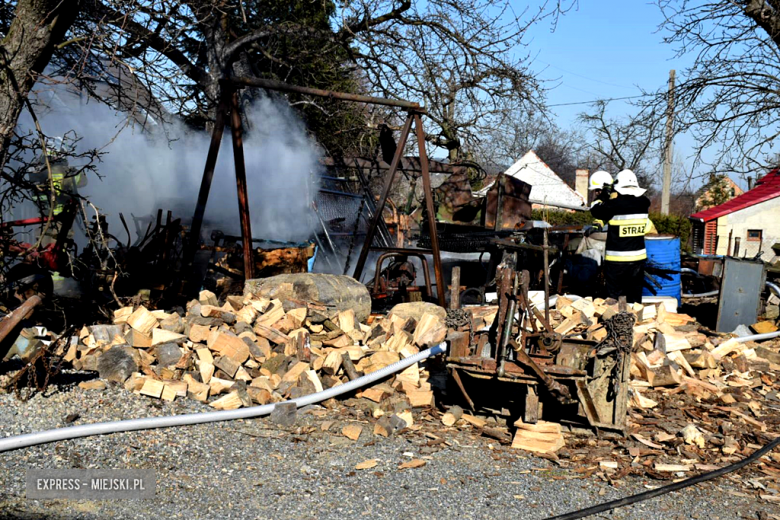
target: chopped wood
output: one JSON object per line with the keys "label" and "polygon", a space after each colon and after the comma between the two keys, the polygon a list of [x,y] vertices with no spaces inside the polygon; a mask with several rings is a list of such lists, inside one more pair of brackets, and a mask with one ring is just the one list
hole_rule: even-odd
{"label": "chopped wood", "polygon": [[398,469],[407,469],[418,468],[426,465],[426,461],[422,459],[414,459],[401,463],[398,467]]}
{"label": "chopped wood", "polygon": [[378,463],[378,459],[369,459],[357,464],[355,467],[356,470],[361,470],[370,469],[376,467]]}
{"label": "chopped wood", "polygon": [[361,434],[363,429],[363,427],[357,424],[352,423],[345,426],[342,430],[342,434],[346,437],[353,441],[357,441]]}
{"label": "chopped wood", "polygon": [[442,417],[442,423],[446,426],[453,426],[463,415],[463,409],[459,406],[455,405],[450,408]]}
{"label": "chopped wood", "polygon": [[157,326],[158,322],[154,315],[144,307],[140,306],[127,318],[127,324],[135,330],[146,336],[151,335],[152,329]]}
{"label": "chopped wood", "polygon": [[127,307],[123,307],[118,309],[114,311],[113,324],[122,324],[127,323],[128,318],[133,314],[133,309],[132,305]]}
{"label": "chopped wood", "polygon": [[666,365],[652,370],[653,375],[651,385],[655,387],[674,386],[679,385],[682,381],[681,375],[671,365]]}
{"label": "chopped wood", "polygon": [[447,328],[442,318],[430,313],[426,313],[421,318],[414,332],[413,339],[414,344],[421,347],[426,347],[440,343],[445,339],[447,332]]}
{"label": "chopped wood", "polygon": [[286,372],[282,378],[282,381],[290,382],[295,383],[298,379],[304,372],[310,368],[309,363],[303,362],[298,362]]}
{"label": "chopped wood", "polygon": [[151,345],[154,346],[165,343],[183,343],[187,337],[182,334],[180,334],[167,330],[159,328],[152,329],[152,340]]}
{"label": "chopped wood", "polygon": [[191,324],[188,337],[193,343],[203,343],[208,339],[211,332],[210,328],[206,326],[195,324]]}
{"label": "chopped wood", "polygon": [[461,418],[465,421],[474,426],[478,428],[483,428],[486,424],[486,420],[480,418],[472,415],[467,414],[463,414]]}
{"label": "chopped wood", "polygon": [[210,349],[219,353],[220,355],[231,358],[234,362],[240,365],[248,359],[250,354],[248,345],[241,339],[235,336],[224,333],[219,333],[215,341],[209,347]]}
{"label": "chopped wood", "polygon": [[662,472],[687,472],[691,470],[691,465],[672,464],[668,464],[656,462],[654,465],[654,470]]}
{"label": "chopped wood", "polygon": [[150,378],[146,378],[140,392],[141,394],[146,395],[151,397],[160,398],[165,386],[163,382],[159,381]]}
{"label": "chopped wood", "polygon": [[104,390],[107,386],[105,382],[101,380],[92,380],[90,381],[83,381],[78,384],[79,388],[86,390]]}
{"label": "chopped wood", "polygon": [[514,424],[517,428],[515,436],[512,442],[512,448],[517,449],[546,454],[554,453],[564,446],[565,442],[561,430],[561,424],[540,421],[535,424],[526,424],[519,421]]}
{"label": "chopped wood", "polygon": [[719,361],[725,356],[735,352],[740,352],[748,347],[743,344],[738,342],[736,338],[731,338],[720,345],[711,351],[711,355],[713,356],[716,361]]}
{"label": "chopped wood", "polygon": [[231,392],[208,404],[218,410],[232,410],[237,409],[243,406],[243,403],[237,392]]}

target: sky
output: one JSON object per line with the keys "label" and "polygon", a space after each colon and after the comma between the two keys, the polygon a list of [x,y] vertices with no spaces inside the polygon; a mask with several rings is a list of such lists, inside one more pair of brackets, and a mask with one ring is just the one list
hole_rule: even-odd
{"label": "sky", "polygon": [[[678,75],[693,61],[689,56],[675,57],[675,47],[662,43],[663,33],[657,29],[663,18],[658,6],[642,1],[594,0],[580,0],[578,8],[561,17],[553,33],[549,23],[539,24],[531,29],[527,43],[533,59],[532,67],[547,84],[549,90],[547,100],[557,124],[564,129],[577,125],[578,114],[591,108],[588,104],[555,106],[599,99],[626,97],[640,94],[640,87],[646,90],[654,90],[667,85],[670,69],[676,69]],[[690,136],[680,135],[675,138],[675,152],[685,158],[691,155],[693,142]],[[631,113],[631,108],[626,101],[610,102],[610,116],[618,117]],[[519,11],[525,7],[525,2],[512,0],[513,6]]]}

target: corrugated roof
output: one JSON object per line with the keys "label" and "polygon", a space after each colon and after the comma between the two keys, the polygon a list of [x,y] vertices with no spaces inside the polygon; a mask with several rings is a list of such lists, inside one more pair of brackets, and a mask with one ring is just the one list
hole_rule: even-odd
{"label": "corrugated roof", "polygon": [[703,222],[707,222],[720,217],[746,208],[754,205],[780,196],[780,169],[774,169],[759,180],[754,188],[722,204],[691,215],[689,218]]}

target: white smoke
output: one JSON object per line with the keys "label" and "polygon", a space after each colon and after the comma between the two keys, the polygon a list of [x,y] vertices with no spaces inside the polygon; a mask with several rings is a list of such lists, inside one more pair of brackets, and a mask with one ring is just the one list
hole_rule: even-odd
{"label": "white smoke", "polygon": [[[88,184],[79,191],[108,216],[110,231],[118,237],[126,236],[117,215],[122,211],[134,233],[131,215],[138,217],[156,215],[158,208],[173,211],[174,218],[190,219],[194,211],[210,141],[208,133],[190,131],[180,124],[170,124],[165,132],[143,132],[139,125],[127,125],[127,115],[94,101],[89,101],[58,88],[54,93],[43,93],[40,99],[49,101],[45,110],[41,108],[39,116],[44,134],[58,136],[74,130],[82,139],[77,146],[78,152],[96,147],[106,152],[98,166],[102,180],[90,174]],[[296,242],[309,239],[314,229],[311,201],[316,192],[320,151],[307,135],[303,124],[287,106],[268,98],[261,98],[246,112],[252,130],[245,130],[244,149],[250,210],[253,237]],[[226,127],[205,215],[207,228],[217,228],[229,234],[240,234],[239,216],[230,129]],[[30,130],[33,124],[26,113],[18,123],[22,131]]]}

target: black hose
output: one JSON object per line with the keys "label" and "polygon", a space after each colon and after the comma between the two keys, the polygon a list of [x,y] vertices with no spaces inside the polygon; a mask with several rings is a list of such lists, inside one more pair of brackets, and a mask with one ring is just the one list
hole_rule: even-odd
{"label": "black hose", "polygon": [[548,518],[547,520],[570,520],[582,518],[632,504],[675,491],[719,477],[742,468],[754,462],[780,445],[780,437],[778,437],[748,457],[729,466],[693,477],[685,480],[655,489],[569,513]]}

